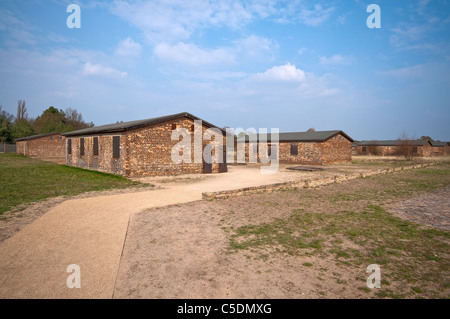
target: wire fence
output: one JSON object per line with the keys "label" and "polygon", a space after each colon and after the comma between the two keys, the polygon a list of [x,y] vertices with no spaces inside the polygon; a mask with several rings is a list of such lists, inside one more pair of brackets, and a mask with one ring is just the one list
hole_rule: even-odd
{"label": "wire fence", "polygon": [[16,152],[16,144],[14,144],[0,143],[0,153]]}

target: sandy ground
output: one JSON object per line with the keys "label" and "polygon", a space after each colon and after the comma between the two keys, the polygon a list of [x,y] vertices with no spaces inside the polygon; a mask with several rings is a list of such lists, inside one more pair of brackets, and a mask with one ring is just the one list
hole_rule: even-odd
{"label": "sandy ground", "polygon": [[[364,274],[365,269],[355,269],[353,273],[345,272],[333,263],[315,256],[299,258],[285,254],[280,254],[268,260],[258,258],[256,254],[248,251],[230,254],[227,250],[228,238],[220,226],[223,210],[213,211],[207,202],[197,202],[165,208],[154,209],[134,215],[132,218],[116,283],[114,298],[141,298],[208,299],[225,298],[254,299],[277,298],[281,299],[316,298],[321,297],[320,292],[326,292],[326,298],[342,298],[343,287],[335,284],[337,278],[328,278],[322,282],[316,277],[332,273],[342,273],[340,280],[347,280],[359,273]],[[366,297],[359,290],[346,294],[347,298]],[[315,268],[303,266],[308,262],[314,263]],[[239,219],[245,216],[234,216]]]}
{"label": "sandy ground", "polygon": [[[192,178],[199,178],[198,175],[173,178],[153,178],[147,180],[165,188],[152,190],[84,198],[71,199],[58,204],[41,216],[35,215],[36,220],[25,226],[16,227],[17,233],[0,243],[0,298],[110,298],[113,293],[114,284],[126,234],[130,215],[150,208],[201,200],[202,192],[215,191],[266,184],[302,178],[311,172],[294,172],[281,169],[276,175],[261,175],[258,167],[230,166],[229,173],[209,175],[192,184]],[[80,289],[68,289],[66,283],[68,276],[67,267],[72,264],[80,265],[82,285]],[[14,229],[14,223],[6,228]]]}

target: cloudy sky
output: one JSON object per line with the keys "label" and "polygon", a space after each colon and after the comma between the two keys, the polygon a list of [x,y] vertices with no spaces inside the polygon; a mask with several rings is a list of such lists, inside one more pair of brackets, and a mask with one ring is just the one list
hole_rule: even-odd
{"label": "cloudy sky", "polygon": [[[18,99],[26,100],[30,117],[35,117],[48,107],[75,108],[83,114],[84,119],[97,125],[148,118],[187,111],[217,125],[235,128],[279,128],[280,132],[304,131],[311,127],[320,130],[341,129],[355,139],[395,139],[404,131],[415,137],[428,135],[436,139],[450,140],[450,1],[373,0],[289,1],[255,0],[178,0],[148,1],[118,0],[114,1],[0,0],[0,105],[14,115]],[[377,3],[381,10],[381,28],[367,28],[368,4]],[[80,6],[81,28],[69,28],[67,7],[72,3]]]}

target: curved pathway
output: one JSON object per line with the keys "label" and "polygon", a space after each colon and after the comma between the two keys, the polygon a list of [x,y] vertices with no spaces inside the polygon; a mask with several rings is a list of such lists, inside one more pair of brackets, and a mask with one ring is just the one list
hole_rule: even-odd
{"label": "curved pathway", "polygon": [[[280,172],[275,175],[261,175],[258,168],[231,167],[229,173],[210,175],[202,181],[194,183],[168,183],[160,184],[166,188],[138,192],[68,200],[50,210],[41,217],[8,239],[0,243],[0,298],[111,298],[125,238],[130,214],[150,208],[201,200],[203,192],[224,190],[272,183],[300,177],[298,174]],[[80,266],[80,278],[81,288],[67,288],[67,279],[72,274],[67,272],[67,267],[73,264]]]}

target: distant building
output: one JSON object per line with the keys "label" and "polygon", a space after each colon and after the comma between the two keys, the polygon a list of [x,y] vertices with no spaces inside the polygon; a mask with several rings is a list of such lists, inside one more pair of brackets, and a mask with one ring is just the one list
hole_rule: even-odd
{"label": "distant building", "polygon": [[[267,150],[269,156],[278,158],[280,163],[304,164],[320,165],[325,164],[351,162],[352,156],[352,145],[353,139],[341,130],[335,130],[333,131],[293,132],[289,133],[279,133],[279,138],[278,142],[272,141],[271,133],[267,135]],[[245,156],[247,162],[252,157],[259,158],[259,143],[261,139],[260,135],[254,136],[246,136],[245,139],[238,139],[238,143],[245,143]],[[276,154],[272,153],[272,149],[276,149]],[[259,142],[257,143],[252,143],[253,139]]]}
{"label": "distant building", "polygon": [[[399,140],[372,140],[368,141],[361,141],[353,143],[353,154],[358,155],[371,155],[390,156],[394,156],[399,155],[398,150],[401,143]],[[412,151],[415,156],[424,157],[429,157],[433,155],[433,148],[431,142],[427,140],[420,140],[412,140],[411,143]]]}
{"label": "distant building", "polygon": [[32,158],[36,158],[42,160],[54,162],[60,164],[65,164],[65,137],[58,133],[50,133],[46,134],[36,135],[18,139],[16,139],[16,153],[24,155]]}
{"label": "distant building", "polygon": [[434,141],[430,142],[432,146],[432,155],[435,156],[440,156],[449,155],[450,153],[450,142],[445,142]]}

